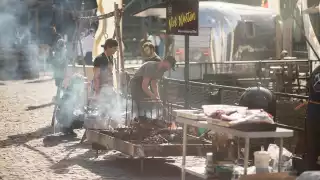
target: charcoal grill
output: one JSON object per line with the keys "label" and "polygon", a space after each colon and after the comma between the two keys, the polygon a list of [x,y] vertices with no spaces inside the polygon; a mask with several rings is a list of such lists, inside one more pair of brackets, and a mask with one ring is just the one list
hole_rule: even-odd
{"label": "charcoal grill", "polygon": [[[86,129],[86,136],[87,140],[93,144],[96,144],[103,149],[111,150],[115,150],[127,155],[132,158],[140,158],[140,169],[142,174],[144,170],[144,159],[150,157],[161,157],[178,156],[182,156],[182,147],[183,149],[182,143],[174,143],[152,144],[143,144],[139,142],[124,141],[124,140],[105,134],[104,134],[102,130]],[[203,143],[199,141],[199,143],[188,144],[187,149],[187,155],[193,156],[203,156],[212,149],[212,145],[207,143]],[[98,153],[98,149],[96,149]]]}
{"label": "charcoal grill", "polygon": [[[182,143],[174,143],[152,144],[144,144],[137,142],[133,142],[125,141],[103,133],[99,130],[87,130],[86,135],[89,142],[98,144],[105,148],[119,151],[131,157],[138,158],[157,157],[180,156],[182,155]],[[212,144],[205,143],[201,143],[199,140],[199,143],[195,143],[189,144],[187,148],[188,155],[200,156],[203,155],[210,150]]]}

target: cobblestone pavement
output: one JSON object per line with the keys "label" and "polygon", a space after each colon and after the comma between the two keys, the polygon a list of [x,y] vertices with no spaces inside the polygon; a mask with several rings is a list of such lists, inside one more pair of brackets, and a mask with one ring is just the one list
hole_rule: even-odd
{"label": "cobblestone pavement", "polygon": [[[175,180],[180,179],[180,171],[170,166],[166,165],[159,160],[151,160],[145,162],[145,175],[139,175],[139,161],[125,159],[114,161],[114,157],[116,153],[110,152],[103,153],[96,159],[94,153],[88,144],[79,145],[79,139],[52,139],[48,145],[46,141],[43,141],[45,136],[51,134],[51,117],[54,106],[46,105],[51,102],[52,98],[55,93],[54,81],[29,81],[16,81],[0,82],[0,158],[0,179],[9,180],[51,180],[55,179],[72,180],[96,180],[100,179],[113,180],[142,180],[146,179],[151,180]],[[40,108],[33,109],[27,106],[40,106]],[[197,178],[191,176],[187,178],[193,180],[197,180]],[[83,131],[78,131],[78,137],[80,138]]]}

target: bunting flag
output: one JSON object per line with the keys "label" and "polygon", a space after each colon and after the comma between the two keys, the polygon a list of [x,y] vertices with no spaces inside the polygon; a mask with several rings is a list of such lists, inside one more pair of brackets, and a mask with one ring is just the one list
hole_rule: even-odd
{"label": "bunting flag", "polygon": [[265,8],[268,8],[268,0],[262,0],[261,6]]}

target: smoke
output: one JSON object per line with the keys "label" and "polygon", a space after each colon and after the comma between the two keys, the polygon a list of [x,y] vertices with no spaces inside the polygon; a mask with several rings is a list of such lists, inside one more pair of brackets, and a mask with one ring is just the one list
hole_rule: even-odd
{"label": "smoke", "polygon": [[132,105],[131,100],[127,100],[114,91],[112,86],[105,86],[101,88],[100,95],[98,101],[98,108],[99,106],[101,112],[106,114],[113,122],[112,128],[116,125],[124,125],[125,123],[126,113],[128,113],[128,119],[130,119],[133,117],[129,117],[130,115]]}
{"label": "smoke", "polygon": [[85,79],[82,75],[76,74],[74,74],[70,79],[67,86],[62,91],[60,95],[60,98],[57,103],[58,103],[58,107],[56,113],[56,119],[59,125],[66,128],[71,126],[75,121],[83,121],[85,111],[84,107],[86,107],[86,86]]}
{"label": "smoke", "polygon": [[[85,79],[82,75],[78,74],[74,74],[71,78],[68,84],[67,88],[64,89],[60,97],[61,97],[56,115],[56,119],[59,126],[55,127],[71,127],[75,121],[83,121],[85,125],[92,128],[105,129],[111,127],[113,128],[125,125],[126,117],[129,123],[132,118],[131,112],[132,106],[131,100],[127,100],[123,97],[114,92],[112,86],[105,86],[101,88],[100,94],[95,101],[91,101],[88,105],[86,100],[87,96],[86,92],[87,86]],[[126,116],[126,111],[129,114]]]}
{"label": "smoke", "polygon": [[36,42],[32,38],[32,34],[28,22],[29,22],[28,15],[28,7],[25,1],[15,0],[0,0],[0,55],[0,79],[8,79],[21,78],[25,72],[22,71],[29,70],[28,75],[29,77],[37,73],[36,62],[38,55],[38,47]]}
{"label": "smoke", "polygon": [[128,121],[128,126],[133,119],[133,118],[139,116],[144,116],[151,119],[157,119],[163,116],[162,112],[162,108],[163,109],[161,105],[153,102],[147,102],[140,104],[141,108],[138,112],[138,110],[134,103],[133,103],[131,99],[127,99],[119,95],[118,93],[114,92],[113,87],[111,86],[104,86],[106,87],[102,87],[99,98],[98,105],[101,109],[100,110],[105,113],[111,119],[113,123],[109,125],[113,128],[120,125],[124,125],[126,120]]}

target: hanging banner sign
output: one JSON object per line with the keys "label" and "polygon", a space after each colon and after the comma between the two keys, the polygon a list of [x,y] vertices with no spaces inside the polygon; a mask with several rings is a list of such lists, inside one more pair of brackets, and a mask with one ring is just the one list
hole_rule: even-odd
{"label": "hanging banner sign", "polygon": [[181,35],[198,36],[198,24],[199,6],[199,0],[168,0],[167,2],[166,17],[167,18],[166,25],[166,30],[167,34],[177,35]]}

